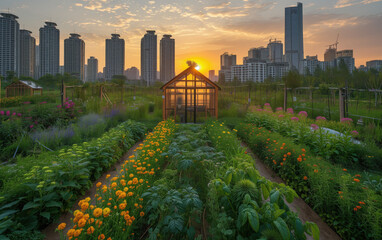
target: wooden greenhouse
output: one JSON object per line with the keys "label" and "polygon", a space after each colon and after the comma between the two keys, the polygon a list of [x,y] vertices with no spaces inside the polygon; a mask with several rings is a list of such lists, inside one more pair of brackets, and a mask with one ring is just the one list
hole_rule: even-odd
{"label": "wooden greenhouse", "polygon": [[42,95],[43,88],[35,83],[31,81],[26,81],[20,80],[16,82],[14,82],[12,83],[5,88],[6,92],[6,97],[26,96],[37,95]]}
{"label": "wooden greenhouse", "polygon": [[163,119],[173,118],[177,121],[184,123],[191,122],[197,123],[196,122],[209,117],[218,117],[218,92],[221,88],[194,68],[192,65],[160,88],[163,90]]}

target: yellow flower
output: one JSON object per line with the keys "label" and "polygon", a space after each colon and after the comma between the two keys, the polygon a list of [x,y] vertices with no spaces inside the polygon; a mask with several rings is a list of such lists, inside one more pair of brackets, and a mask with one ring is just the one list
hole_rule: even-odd
{"label": "yellow flower", "polygon": [[102,184],[103,183],[99,182],[96,184],[96,187],[100,187]]}
{"label": "yellow flower", "polygon": [[109,208],[105,208],[104,210],[103,208],[103,213],[104,217],[108,217],[110,213],[111,210]]}

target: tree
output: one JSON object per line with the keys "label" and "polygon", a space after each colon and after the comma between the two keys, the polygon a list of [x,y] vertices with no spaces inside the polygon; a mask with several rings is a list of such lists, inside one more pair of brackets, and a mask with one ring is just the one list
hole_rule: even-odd
{"label": "tree", "polygon": [[127,76],[121,75],[115,75],[113,76],[111,81],[114,83],[118,85],[118,86],[121,90],[121,99],[120,101],[122,105],[123,102],[123,97],[124,87],[126,83],[127,78],[125,77]]}

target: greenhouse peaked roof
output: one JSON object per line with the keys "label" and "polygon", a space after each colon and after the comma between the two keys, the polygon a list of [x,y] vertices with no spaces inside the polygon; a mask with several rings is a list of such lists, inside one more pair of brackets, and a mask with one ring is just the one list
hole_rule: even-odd
{"label": "greenhouse peaked roof", "polygon": [[191,74],[195,76],[197,76],[202,80],[207,82],[213,86],[221,90],[221,89],[217,84],[213,82],[197,70],[192,66],[191,66],[176,76],[171,80],[162,86],[160,89],[164,89],[165,88],[169,85],[177,81],[182,79],[185,76],[189,74]]}

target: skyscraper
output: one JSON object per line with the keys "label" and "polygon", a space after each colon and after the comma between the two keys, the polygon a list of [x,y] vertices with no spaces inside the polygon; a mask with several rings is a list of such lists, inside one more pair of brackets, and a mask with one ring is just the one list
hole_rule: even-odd
{"label": "skyscraper", "polygon": [[121,39],[119,34],[110,34],[112,35],[111,39],[106,39],[106,55],[105,67],[104,76],[106,80],[111,80],[114,75],[123,75],[124,73],[125,57],[125,43],[124,39]]}
{"label": "skyscraper", "polygon": [[0,13],[1,17],[0,18],[0,76],[6,76],[7,71],[13,71],[18,74],[19,72],[19,43],[19,24],[17,21],[18,17],[15,15],[7,13]]}
{"label": "skyscraper", "polygon": [[40,51],[40,77],[41,77],[47,74],[56,75],[59,71],[59,63],[60,35],[60,31],[56,28],[57,24],[53,22],[45,22],[45,26],[39,29],[40,35],[39,49]]}
{"label": "skyscraper", "polygon": [[24,30],[20,30],[20,71],[19,75],[21,76],[34,77],[35,63],[35,53],[36,43],[35,38],[31,36],[32,31]]}
{"label": "skyscraper", "polygon": [[89,82],[95,82],[97,80],[98,66],[98,59],[92,56],[87,60],[87,77],[86,81]]}
{"label": "skyscraper", "polygon": [[281,41],[277,41],[276,38],[273,42],[273,40],[270,40],[268,44],[269,54],[269,61],[273,63],[276,63],[283,62],[283,45]]}
{"label": "skyscraper", "polygon": [[34,77],[35,79],[39,79],[40,77],[40,50],[39,45],[36,45],[35,50],[35,66]]}
{"label": "skyscraper", "polygon": [[269,60],[269,49],[267,48],[261,47],[257,47],[259,48],[251,48],[248,52],[248,57],[246,60],[246,62],[259,62],[257,61],[268,62]]}
{"label": "skyscraper", "polygon": [[160,41],[160,79],[162,82],[166,82],[172,79],[175,75],[175,40],[171,39],[171,35],[163,35],[163,37]]}
{"label": "skyscraper", "polygon": [[303,14],[302,3],[297,3],[297,7],[289,7],[285,8],[285,54],[286,60],[289,64],[291,70],[294,69],[298,71],[302,74],[303,72],[304,51],[303,42]]}
{"label": "skyscraper", "polygon": [[141,40],[141,78],[146,81],[147,85],[148,86],[152,85],[156,80],[157,68],[157,35],[156,35],[154,30],[148,30],[147,32]]}
{"label": "skyscraper", "polygon": [[85,81],[85,71],[84,67],[85,61],[85,45],[84,40],[80,39],[80,35],[75,33],[71,33],[69,38],[65,39],[64,42],[64,72],[72,75],[83,81]]}
{"label": "skyscraper", "polygon": [[126,76],[128,80],[138,80],[139,78],[139,69],[133,66],[130,68],[126,69],[125,73],[125,77]]}
{"label": "skyscraper", "polygon": [[224,81],[226,82],[231,81],[231,66],[235,66],[236,64],[236,55],[232,54],[231,55],[226,52],[220,56],[220,64],[219,77],[219,81]]}

